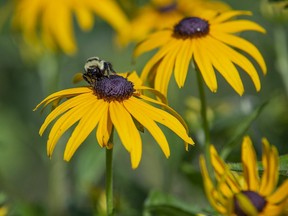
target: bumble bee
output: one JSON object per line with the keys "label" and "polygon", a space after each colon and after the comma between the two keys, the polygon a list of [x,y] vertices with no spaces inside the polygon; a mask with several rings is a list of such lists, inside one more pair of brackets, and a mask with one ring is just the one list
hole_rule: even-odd
{"label": "bumble bee", "polygon": [[101,80],[104,77],[108,77],[112,74],[116,74],[117,73],[113,70],[112,65],[110,62],[107,62],[98,58],[99,57],[90,57],[92,58],[88,58],[84,66],[85,74],[84,72],[83,77],[90,85],[94,85],[97,80]]}

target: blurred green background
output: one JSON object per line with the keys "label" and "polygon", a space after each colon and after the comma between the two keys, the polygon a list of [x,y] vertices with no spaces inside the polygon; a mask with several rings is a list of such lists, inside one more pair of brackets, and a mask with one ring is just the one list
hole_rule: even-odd
{"label": "blurred green background", "polygon": [[[40,138],[38,131],[47,113],[33,112],[34,107],[45,97],[55,91],[76,86],[71,82],[74,74],[82,71],[86,59],[92,56],[98,56],[112,63],[116,71],[124,72],[136,69],[139,74],[152,53],[141,57],[133,65],[131,57],[135,43],[121,49],[114,44],[114,33],[110,26],[97,17],[93,30],[87,33],[83,32],[75,24],[75,29],[78,46],[78,52],[74,56],[46,53],[40,56],[23,43],[20,33],[12,30],[9,21],[3,23],[0,34],[0,205],[9,206],[9,215],[102,215],[103,197],[105,186],[105,149],[101,149],[92,134],[79,149],[69,163],[63,161],[63,149],[71,130],[60,140],[51,159],[46,156],[47,132]],[[247,18],[255,21],[267,29],[267,35],[251,32],[246,32],[241,35],[256,45],[263,55],[268,67],[268,74],[264,76],[260,74],[262,89],[258,94],[247,75],[241,72],[245,89],[244,95],[240,98],[218,74],[219,88],[217,94],[207,91],[213,143],[221,150],[229,142],[233,144],[226,161],[239,162],[242,134],[250,135],[259,154],[261,153],[261,137],[267,137],[270,142],[277,146],[280,154],[287,154],[288,150],[287,140],[288,112],[288,83],[287,54],[288,24],[284,17],[273,17],[268,13],[269,5],[263,5],[263,1],[251,1],[247,0],[237,1],[227,1],[236,10],[252,10],[254,15]],[[117,138],[114,152],[114,180],[115,194],[119,215],[141,215],[148,197],[154,190],[182,201],[183,208],[190,206],[209,209],[203,190],[201,177],[198,167],[198,157],[201,152],[201,146],[196,142],[203,139],[200,115],[197,107],[198,93],[195,72],[190,70],[184,89],[178,89],[172,77],[168,95],[169,104],[183,116],[189,125],[191,135],[197,144],[187,152],[184,151],[183,144],[179,138],[163,127],[171,148],[171,157],[167,160],[156,143],[148,133],[143,134],[143,152],[140,167],[132,171],[129,155]],[[134,1],[141,6],[147,1]],[[7,2],[2,0],[0,7]]]}

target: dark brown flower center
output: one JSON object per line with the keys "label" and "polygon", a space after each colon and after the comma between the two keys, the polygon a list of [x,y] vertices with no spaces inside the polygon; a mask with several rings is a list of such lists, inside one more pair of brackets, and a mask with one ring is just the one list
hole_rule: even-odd
{"label": "dark brown flower center", "polygon": [[207,21],[197,17],[188,17],[181,20],[181,21],[174,26],[174,36],[177,37],[184,38],[182,39],[197,37],[202,37],[208,34],[209,32],[209,24]]}
{"label": "dark brown flower center", "polygon": [[122,77],[118,75],[111,75],[108,77],[104,77],[100,80],[96,81],[96,82],[93,88],[94,88],[95,93],[99,99],[103,99],[108,102],[113,101],[122,101],[131,97],[134,91],[133,84],[133,83]]}
{"label": "dark brown flower center", "polygon": [[[254,206],[257,209],[258,213],[262,212],[267,203],[267,202],[264,197],[261,196],[257,193],[253,191],[241,191],[241,193],[247,197]],[[247,216],[247,215],[243,209],[239,204],[239,202],[235,196],[234,195],[233,201],[234,199],[234,213],[238,216]]]}

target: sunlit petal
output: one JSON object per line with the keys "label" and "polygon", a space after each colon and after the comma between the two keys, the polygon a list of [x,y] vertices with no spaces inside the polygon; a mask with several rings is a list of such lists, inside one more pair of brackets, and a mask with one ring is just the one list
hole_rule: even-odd
{"label": "sunlit petal", "polygon": [[248,189],[254,191],[258,191],[259,185],[259,178],[257,168],[257,163],[256,165],[257,160],[255,151],[252,144],[250,137],[244,137],[242,147],[242,158],[243,170],[245,179],[248,184]]}
{"label": "sunlit petal", "polygon": [[107,110],[104,111],[102,116],[99,121],[97,130],[96,135],[97,140],[99,145],[102,147],[108,146],[108,142],[110,138],[112,130],[112,123],[111,121],[108,107],[107,106]]}
{"label": "sunlit petal", "polygon": [[171,52],[166,55],[161,62],[161,64],[157,67],[156,71],[154,87],[156,89],[163,93],[165,95],[167,95],[168,87],[169,82],[173,71],[174,64],[178,49],[176,48],[175,52]]}
{"label": "sunlit petal", "polygon": [[217,82],[215,72],[212,66],[211,59],[206,57],[208,56],[207,52],[207,47],[204,40],[203,42],[201,39],[196,39],[198,40],[193,41],[193,44],[195,49],[193,53],[194,59],[197,66],[201,72],[203,78],[205,82],[209,88],[212,92],[216,92],[217,90]]}
{"label": "sunlit petal", "polygon": [[129,110],[129,111],[138,122],[142,122],[141,123],[151,134],[155,139],[160,146],[162,150],[166,157],[169,157],[170,155],[170,149],[167,140],[165,136],[161,130],[153,120],[147,115],[148,116],[142,116],[144,115],[140,112],[135,110],[139,110],[139,108],[135,102],[137,100],[126,100],[124,104],[127,110]]}
{"label": "sunlit petal", "polygon": [[89,110],[87,110],[80,120],[69,139],[65,149],[64,156],[64,160],[69,161],[75,152],[91,132],[97,125],[101,117],[107,109],[108,104],[101,100],[97,100],[92,103]]}
{"label": "sunlit petal", "polygon": [[171,33],[172,32],[167,30],[163,30],[154,33],[150,35],[148,40],[145,40],[139,44],[138,44],[133,53],[133,56],[136,57],[140,55],[145,52],[150,51],[148,50],[154,49],[168,42],[170,39],[169,37]]}
{"label": "sunlit petal", "polygon": [[[80,120],[89,109],[93,101],[87,101],[86,103],[81,105],[81,107],[75,107],[71,109],[68,111],[57,120],[50,131],[47,143],[47,153],[49,157],[52,155],[54,149],[56,144],[61,136],[75,123]],[[41,130],[43,130],[42,127]]]}
{"label": "sunlit petal", "polygon": [[176,82],[177,83],[179,88],[183,87],[185,81],[192,56],[193,48],[193,44],[191,40],[185,40],[181,46],[179,46],[180,48],[179,52],[176,58],[175,65],[174,73]]}
{"label": "sunlit petal", "polygon": [[207,43],[207,47],[208,53],[207,51],[208,56],[207,57],[211,59],[211,63],[226,80],[235,90],[239,95],[242,95],[244,91],[244,87],[243,86],[242,81],[237,70],[230,60],[230,56],[226,55],[226,54],[221,48],[223,47],[219,46],[217,48],[219,49],[215,50],[213,46],[213,43],[216,47],[215,43],[218,43],[212,38],[207,38],[206,43]]}
{"label": "sunlit petal", "polygon": [[211,30],[226,33],[235,33],[239,32],[252,30],[253,31],[257,31],[262,33],[266,33],[266,30],[261,26],[254,22],[246,20],[234,20],[236,21],[231,21],[215,25],[214,24],[211,28]]}
{"label": "sunlit petal", "polygon": [[[213,37],[217,38],[220,41],[244,51],[245,52],[255,59],[261,68],[264,74],[266,74],[267,70],[265,62],[260,52],[259,51],[253,44],[246,40],[237,36],[232,35],[224,33],[218,32],[213,32]],[[234,62],[240,66],[242,65],[238,63],[237,62],[237,58],[232,60],[234,61]],[[248,66],[244,67],[241,67],[248,72]],[[256,76],[254,75],[249,73],[252,79]],[[235,51],[234,51],[235,53],[237,52]]]}

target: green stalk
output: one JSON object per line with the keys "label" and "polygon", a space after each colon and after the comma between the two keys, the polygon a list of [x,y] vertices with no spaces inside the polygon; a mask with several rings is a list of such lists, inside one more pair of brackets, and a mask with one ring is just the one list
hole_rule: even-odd
{"label": "green stalk", "polygon": [[108,146],[112,146],[112,148],[106,148],[106,200],[107,216],[113,216],[114,214],[113,195],[113,155],[113,128],[112,130],[109,141],[108,142]]}
{"label": "green stalk", "polygon": [[207,105],[203,79],[201,75],[201,73],[197,66],[195,67],[197,79],[199,95],[201,103],[201,112],[202,122],[202,126],[204,133],[205,138],[204,143],[204,149],[205,155],[208,171],[210,170],[211,171],[212,170],[211,166],[210,151],[210,131],[209,124],[207,116]]}

